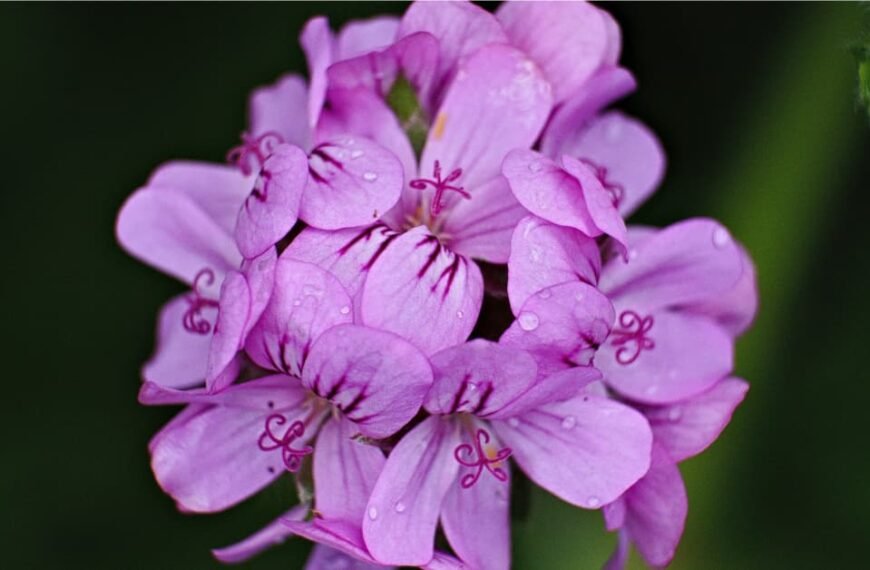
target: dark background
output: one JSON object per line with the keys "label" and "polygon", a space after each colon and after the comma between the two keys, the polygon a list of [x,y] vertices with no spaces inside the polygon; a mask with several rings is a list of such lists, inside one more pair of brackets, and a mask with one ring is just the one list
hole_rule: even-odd
{"label": "dark background", "polygon": [[[221,516],[186,516],[153,483],[145,443],[172,413],[137,405],[138,368],[151,352],[156,309],[182,286],[125,256],[114,242],[113,223],[118,207],[160,161],[180,157],[219,161],[244,127],[247,92],[289,70],[305,70],[296,38],[307,16],[325,12],[336,26],[353,17],[402,10],[402,4],[358,4],[0,5],[0,123],[2,127],[2,290],[3,356],[0,443],[0,566],[7,568],[215,568],[207,549],[243,538],[285,508],[293,494],[287,481]],[[848,49],[859,37],[864,9],[858,4],[622,4],[608,5],[623,27],[625,64],[637,74],[641,89],[619,105],[646,121],[661,135],[669,157],[669,172],[660,192],[633,220],[663,225],[696,214],[720,218],[747,245],[759,268],[762,302],[755,328],[739,343],[738,371],[753,387],[719,444],[684,466],[691,506],[687,531],[673,568],[840,568],[864,566],[870,518],[870,453],[868,430],[870,311],[867,220],[870,137],[867,116],[856,106],[855,63]],[[596,513],[576,510],[536,492],[528,519],[515,525],[515,567],[522,569],[598,568],[613,544]],[[293,541],[254,560],[251,568],[300,568],[309,546]]]}

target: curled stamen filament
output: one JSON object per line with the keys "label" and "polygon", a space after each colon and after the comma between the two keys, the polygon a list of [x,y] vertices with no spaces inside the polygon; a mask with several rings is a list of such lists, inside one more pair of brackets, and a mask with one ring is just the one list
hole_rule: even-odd
{"label": "curled stamen filament", "polygon": [[215,277],[214,273],[210,268],[206,268],[199,271],[194,279],[191,294],[187,297],[188,307],[182,318],[182,322],[185,329],[189,332],[202,335],[207,334],[212,330],[212,326],[210,322],[202,316],[201,311],[207,307],[218,308],[218,302],[204,297],[201,289],[210,286],[214,283]]}
{"label": "curled stamen filament", "polygon": [[474,472],[465,474],[460,480],[461,488],[471,488],[478,480],[484,468],[498,480],[503,482],[507,480],[507,473],[500,465],[511,456],[512,450],[508,448],[503,448],[491,454],[486,453],[491,449],[486,447],[491,441],[491,435],[484,429],[478,429],[474,439],[474,445],[468,444],[461,444],[454,449],[455,460],[463,466],[475,469]]}
{"label": "curled stamen filament", "polygon": [[625,191],[623,186],[617,183],[608,180],[608,171],[606,167],[597,164],[587,159],[579,159],[587,166],[592,169],[605,190],[609,193],[614,207],[618,208],[624,199]]}
{"label": "curled stamen filament", "polygon": [[450,184],[460,178],[462,174],[462,168],[455,168],[447,177],[442,179],[442,174],[440,162],[436,160],[434,164],[434,179],[427,179],[423,178],[415,179],[409,182],[410,187],[419,190],[425,190],[430,184],[435,191],[432,201],[430,210],[432,217],[436,217],[442,210],[443,206],[442,202],[444,193],[449,190],[459,193],[464,199],[471,199],[471,195],[462,187],[457,186]]}
{"label": "curled stamen filament", "polygon": [[269,131],[255,138],[244,131],[241,135],[242,143],[230,149],[225,157],[228,163],[239,167],[245,176],[250,175],[255,169],[252,165],[252,158],[256,163],[256,169],[261,168],[266,159],[274,150],[278,145],[284,142],[280,134],[273,131]]}
{"label": "curled stamen filament", "polygon": [[631,364],[638,358],[643,350],[652,350],[655,346],[654,341],[646,336],[654,324],[653,315],[642,317],[634,311],[628,310],[622,312],[619,317],[619,324],[621,328],[612,330],[611,333],[614,337],[610,345],[619,347],[615,355],[617,362],[623,365]]}
{"label": "curled stamen filament", "polygon": [[281,437],[276,435],[278,428],[288,422],[286,418],[279,414],[273,414],[267,417],[265,424],[265,429],[258,439],[258,447],[263,451],[269,451],[281,449],[282,459],[286,469],[291,472],[295,472],[299,470],[303,458],[314,450],[310,445],[298,449],[291,446],[294,440],[302,436],[305,430],[305,424],[301,421],[297,420],[290,424]]}

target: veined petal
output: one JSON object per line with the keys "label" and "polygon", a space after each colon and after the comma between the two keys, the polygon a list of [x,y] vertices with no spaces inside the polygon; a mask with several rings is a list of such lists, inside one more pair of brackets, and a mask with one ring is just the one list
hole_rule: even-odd
{"label": "veined petal", "polygon": [[307,507],[299,505],[294,507],[255,533],[239,542],[225,547],[212,550],[213,556],[221,562],[228,564],[234,564],[243,562],[272,547],[284,542],[293,533],[282,521],[287,519],[303,520],[308,511]]}
{"label": "veined petal", "polygon": [[403,166],[399,159],[389,150],[366,138],[339,135],[319,144],[311,151],[309,161],[309,180],[301,202],[300,216],[306,223],[317,228],[331,230],[359,226],[375,222],[399,200],[403,185]]}
{"label": "veined petal", "polygon": [[595,227],[602,233],[616,240],[623,251],[627,246],[627,230],[624,222],[614,202],[614,196],[603,186],[603,182],[596,171],[588,164],[567,155],[563,155],[561,160],[563,168],[580,183],[586,207]]}
{"label": "veined petal", "polygon": [[270,132],[277,133],[285,143],[308,149],[311,139],[311,133],[307,118],[300,110],[308,107],[308,86],[301,76],[294,74],[287,74],[282,76],[273,84],[255,89],[250,97],[249,106],[249,126],[252,136],[258,137]]}
{"label": "veined petal", "polygon": [[657,309],[701,303],[727,292],[735,286],[743,273],[741,253],[738,246],[724,227],[711,219],[689,219],[672,225],[641,241],[630,253],[627,262],[616,258],[604,266],[599,286],[617,304],[648,313]]}
{"label": "veined petal", "polygon": [[226,270],[238,268],[242,259],[231,235],[207,213],[183,193],[161,191],[145,188],[137,191],[126,201],[118,216],[116,230],[117,239],[127,252],[144,262],[189,284],[193,284],[197,276],[204,270],[211,270],[213,278],[205,284],[201,292],[216,298]]}
{"label": "veined petal", "polygon": [[244,276],[236,271],[230,271],[225,279],[221,289],[218,318],[214,328],[214,333],[209,351],[206,378],[206,386],[211,391],[218,391],[226,387],[235,378],[223,374],[241,348],[244,340],[244,335],[250,319],[252,302],[250,289]]}
{"label": "veined petal", "polygon": [[[197,334],[186,330],[183,324],[184,315],[189,310],[190,302],[186,294],[174,298],[163,306],[158,317],[157,338],[157,346],[153,355],[143,368],[142,375],[145,380],[170,388],[186,388],[202,383],[206,374],[206,366],[211,340],[211,335]],[[205,308],[201,316],[213,324],[216,320],[216,308]]]}
{"label": "veined petal", "polygon": [[605,61],[610,47],[610,31],[607,22],[598,8],[585,2],[505,2],[498,9],[497,16],[512,44],[527,53],[544,71],[552,85],[556,102],[564,100],[583,86]]}
{"label": "veined petal", "polygon": [[303,522],[285,519],[284,524],[295,534],[319,544],[339,551],[356,560],[379,567],[383,566],[370,555],[363,540],[361,530],[358,522],[351,523],[346,521],[314,518],[311,522]]}
{"label": "veined petal", "polygon": [[457,201],[445,218],[443,234],[449,236],[450,248],[465,256],[480,259],[492,263],[506,263],[510,253],[510,237],[520,219],[528,214],[522,205],[515,199],[505,178],[499,175],[471,191],[472,199]]}
{"label": "veined petal", "polygon": [[696,455],[700,453],[715,441],[728,424],[734,411],[744,398],[750,386],[744,381],[737,378],[728,378],[717,383],[709,390],[683,402],[667,406],[655,407],[647,407],[642,410],[651,424],[656,441],[676,463]]}
{"label": "veined petal", "polygon": [[238,168],[226,165],[180,160],[164,163],[153,172],[147,183],[148,188],[185,194],[190,199],[222,228],[231,234],[234,226],[239,206],[244,200],[254,182],[253,176],[244,176]]}
{"label": "veined petal", "polygon": [[563,141],[557,152],[561,154],[567,154],[593,165],[602,170],[605,180],[604,184],[612,189],[618,198],[618,209],[625,218],[629,215],[652,194],[662,180],[665,169],[665,155],[660,142],[652,131],[642,123],[619,112],[609,112],[596,117],[581,129],[575,131]]}
{"label": "veined petal", "polygon": [[308,119],[310,127],[316,125],[326,97],[327,83],[327,68],[334,61],[335,41],[329,26],[328,20],[324,17],[315,17],[307,22],[300,35],[300,43],[305,54],[309,69],[310,83],[308,95]]}
{"label": "veined petal", "polygon": [[479,478],[475,484],[468,488],[463,488],[458,479],[454,481],[442,504],[441,521],[445,534],[451,546],[464,563],[477,570],[506,570],[510,569],[511,551],[509,502],[510,494],[510,468],[506,461],[501,467],[507,478],[504,482],[486,474]]}
{"label": "veined petal", "polygon": [[492,425],[501,439],[513,452],[512,456],[527,475],[539,485],[565,501],[584,508],[598,508],[616,499],[645,474],[649,466],[652,435],[649,426],[643,416],[627,406],[605,398],[586,394],[567,401],[550,405],[514,418],[510,421],[493,421]]}
{"label": "veined petal", "polygon": [[637,312],[617,303],[617,319],[610,336],[600,348],[594,363],[601,370],[608,385],[633,400],[653,404],[662,404],[676,402],[703,392],[731,372],[733,365],[733,341],[722,328],[706,317],[663,311],[649,313]]}
{"label": "veined petal", "polygon": [[339,281],[328,272],[314,265],[294,260],[282,255],[277,264],[274,291],[270,301],[259,321],[250,332],[245,344],[245,348],[250,357],[260,366],[300,377],[303,365],[314,341],[326,330],[339,324],[352,322],[353,316],[352,301]]}
{"label": "veined petal", "polygon": [[418,566],[429,563],[433,557],[435,532],[442,502],[459,470],[459,463],[453,458],[453,451],[460,441],[457,427],[454,422],[431,416],[406,434],[392,451],[372,493],[363,522],[363,536],[370,552],[378,560],[387,564]]}
{"label": "veined petal", "polygon": [[553,403],[569,400],[576,396],[590,384],[601,379],[601,372],[591,366],[575,366],[554,373],[544,377],[539,376],[538,381],[524,392],[516,396],[513,400],[503,407],[489,414],[487,418],[492,420],[512,418]]}
{"label": "veined petal", "polygon": [[357,430],[366,436],[378,439],[392,435],[415,416],[432,382],[432,371],[424,354],[409,342],[394,334],[361,326],[348,324],[333,327],[321,335],[313,345],[302,375],[303,383],[316,394],[330,401],[355,425]]}
{"label": "veined petal", "polygon": [[406,232],[395,239],[372,267],[366,280],[362,295],[361,312],[363,323],[371,327],[391,331],[411,341],[428,355],[465,340],[475,325],[481,307],[483,292],[483,280],[479,269],[474,263],[444,247],[423,225]]}
{"label": "veined petal", "polygon": [[433,414],[469,413],[483,417],[501,408],[531,387],[536,382],[537,366],[534,360],[528,353],[482,339],[476,339],[438,352],[432,356],[431,361],[435,379],[425,401],[426,410]]}
{"label": "veined petal", "polygon": [[234,233],[235,239],[241,253],[247,258],[257,257],[283,238],[290,230],[296,222],[304,190],[308,181],[308,160],[304,152],[297,147],[287,144],[280,144],[265,161],[252,191],[242,205],[239,211]]}
{"label": "veined petal", "polygon": [[182,390],[169,388],[145,381],[139,392],[138,401],[145,405],[166,405],[193,404],[241,409],[248,412],[262,412],[272,410],[282,411],[302,406],[308,393],[298,380],[282,374],[275,374],[239,384],[235,384],[220,392],[212,393],[203,388]]}
{"label": "veined petal", "polygon": [[595,351],[604,341],[614,320],[614,309],[607,297],[590,285],[578,281],[557,285],[543,290],[529,298],[520,309],[517,319],[501,337],[500,343],[529,351],[537,360],[540,373],[547,375],[571,366],[582,366],[590,364]]}
{"label": "veined petal", "polygon": [[576,229],[555,225],[534,216],[529,216],[520,221],[513,233],[508,264],[509,276],[507,290],[512,309],[515,316],[530,296],[546,288],[563,283],[578,281],[596,285],[601,271],[601,258],[597,243]]}
{"label": "veined petal", "polygon": [[420,173],[426,177],[433,172],[436,159],[448,172],[461,167],[462,174],[457,183],[472,191],[499,174],[502,161],[509,149],[530,147],[538,137],[553,104],[549,85],[536,65],[521,52],[506,45],[490,45],[480,49],[461,64],[440,108],[433,121],[420,162]]}
{"label": "veined petal", "polygon": [[361,524],[371,491],[385,463],[385,458],[379,447],[354,440],[353,436],[360,431],[344,417],[325,422],[319,433],[313,461],[313,470],[315,485],[315,507],[320,516],[329,519],[341,520]]}

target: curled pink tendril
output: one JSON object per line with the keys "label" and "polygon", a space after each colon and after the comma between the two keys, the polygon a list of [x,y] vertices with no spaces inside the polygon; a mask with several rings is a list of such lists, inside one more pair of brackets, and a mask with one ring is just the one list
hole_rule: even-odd
{"label": "curled pink tendril", "polygon": [[484,467],[498,480],[503,482],[507,480],[507,473],[498,464],[508,459],[513,451],[509,448],[501,448],[494,457],[488,457],[483,447],[491,441],[491,437],[485,429],[477,429],[474,445],[468,444],[461,444],[454,449],[454,456],[457,462],[466,467],[475,468],[475,472],[465,474],[460,480],[461,487],[466,489],[472,487],[479,479]]}
{"label": "curled pink tendril", "polygon": [[258,447],[263,451],[269,451],[281,449],[282,459],[287,470],[294,473],[300,469],[302,458],[312,453],[313,448],[308,446],[298,449],[290,447],[293,441],[304,434],[305,426],[300,420],[295,421],[287,428],[282,437],[276,435],[278,428],[287,422],[286,418],[279,414],[272,414],[266,419],[264,432],[259,436]]}
{"label": "curled pink tendril", "polygon": [[199,271],[194,278],[191,294],[187,296],[188,308],[182,318],[182,322],[185,329],[189,332],[204,335],[209,333],[212,329],[211,323],[201,315],[201,311],[205,308],[209,307],[218,308],[218,302],[204,297],[201,289],[212,285],[216,279],[214,273],[210,268],[206,268]]}
{"label": "curled pink tendril", "polygon": [[240,168],[242,172],[245,176],[250,175],[255,169],[252,165],[252,160],[256,162],[256,169],[261,168],[266,159],[274,150],[278,145],[284,142],[280,134],[273,131],[269,131],[255,138],[244,131],[241,135],[241,139],[242,143],[230,149],[226,156],[226,161]]}
{"label": "curled pink tendril", "polygon": [[246,200],[246,206],[247,204],[247,200],[254,199],[261,203],[266,201],[268,197],[268,187],[271,181],[272,175],[269,171],[262,169],[257,179],[251,192]]}
{"label": "curled pink tendril", "polygon": [[610,345],[620,347],[615,353],[616,361],[624,366],[635,362],[643,350],[652,350],[655,346],[654,341],[646,336],[654,324],[653,315],[642,317],[636,312],[628,310],[621,313],[618,321],[620,328],[612,329],[611,334],[614,338]]}
{"label": "curled pink tendril", "polygon": [[618,208],[625,196],[625,191],[623,186],[608,179],[608,171],[606,167],[597,164],[587,159],[580,158],[580,161],[593,170],[596,176],[603,187],[610,195],[614,207]]}
{"label": "curled pink tendril", "polygon": [[455,168],[447,177],[442,179],[440,162],[436,160],[434,164],[434,180],[421,178],[412,180],[409,183],[410,187],[419,190],[424,190],[430,185],[434,188],[435,192],[432,201],[430,211],[433,217],[437,216],[442,210],[443,206],[442,201],[444,193],[449,190],[459,193],[464,199],[471,199],[471,195],[461,187],[449,184],[455,181],[462,175],[462,168]]}

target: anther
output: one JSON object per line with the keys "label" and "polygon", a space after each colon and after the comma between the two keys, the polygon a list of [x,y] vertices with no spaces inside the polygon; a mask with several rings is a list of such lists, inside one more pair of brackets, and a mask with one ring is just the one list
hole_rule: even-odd
{"label": "anther", "polygon": [[415,179],[409,182],[410,187],[421,191],[426,189],[430,184],[435,191],[430,210],[432,218],[436,216],[442,211],[443,206],[442,202],[444,193],[449,190],[459,193],[464,199],[471,199],[471,195],[461,187],[450,184],[460,178],[462,174],[462,168],[455,168],[447,177],[442,179],[440,162],[436,160],[434,166],[433,179],[427,179],[423,178]]}
{"label": "anther", "polygon": [[460,480],[461,487],[466,489],[472,487],[478,480],[484,468],[498,480],[503,482],[507,480],[507,473],[500,465],[511,456],[512,450],[508,448],[503,448],[496,451],[489,444],[491,440],[490,434],[485,429],[477,429],[474,444],[461,444],[454,449],[455,460],[463,466],[475,469],[474,473],[467,473]]}
{"label": "anther", "polygon": [[282,459],[286,469],[291,472],[295,472],[299,470],[303,458],[312,453],[313,447],[307,446],[297,449],[291,446],[294,440],[302,436],[305,430],[305,425],[299,420],[293,422],[280,437],[276,434],[278,428],[288,422],[286,418],[279,414],[272,414],[266,419],[264,432],[258,437],[258,447],[263,451],[272,451],[281,448]]}
{"label": "anther", "polygon": [[199,271],[194,279],[191,294],[187,297],[188,307],[182,318],[182,322],[185,329],[189,332],[203,335],[207,334],[212,330],[212,326],[210,322],[202,316],[201,311],[205,308],[218,308],[218,302],[204,297],[201,289],[210,286],[214,283],[215,277],[214,273],[210,268],[206,268]]}
{"label": "anther", "polygon": [[618,322],[620,327],[610,331],[613,338],[611,346],[619,347],[615,355],[618,364],[627,365],[637,360],[643,350],[652,350],[655,346],[654,341],[646,336],[654,324],[653,315],[642,317],[634,311],[628,310],[620,314]]}

